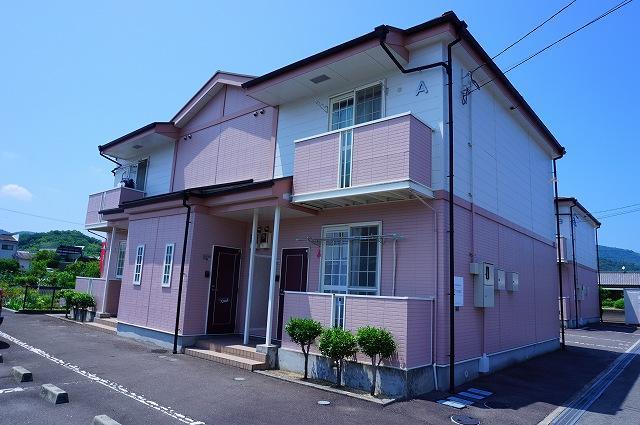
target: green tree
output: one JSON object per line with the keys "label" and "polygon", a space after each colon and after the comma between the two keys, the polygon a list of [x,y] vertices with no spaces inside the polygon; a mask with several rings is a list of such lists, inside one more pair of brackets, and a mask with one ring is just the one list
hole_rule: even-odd
{"label": "green tree", "polygon": [[308,359],[310,346],[322,332],[322,327],[320,323],[310,318],[292,318],[285,324],[285,330],[290,337],[292,341],[300,345],[302,351],[305,359],[304,375],[303,380],[308,380]]}
{"label": "green tree", "polygon": [[84,277],[100,277],[99,261],[93,260],[88,261],[78,261],[74,263],[68,264],[63,271],[71,273],[75,277],[79,276]]}
{"label": "green tree", "polygon": [[336,383],[336,387],[342,387],[342,379],[343,363],[345,358],[354,356],[357,352],[358,348],[357,342],[355,336],[348,331],[341,328],[334,327],[323,331],[320,338],[319,347],[321,353],[325,356],[329,358],[335,363],[337,372]]}
{"label": "green tree", "polygon": [[20,270],[19,262],[17,260],[10,258],[6,259],[0,259],[0,274],[14,274],[19,272]]}
{"label": "green tree", "polygon": [[396,350],[396,344],[390,332],[384,329],[368,326],[357,329],[356,338],[361,351],[365,354],[370,357],[373,370],[373,376],[370,394],[374,396],[379,365],[383,360],[391,357]]}

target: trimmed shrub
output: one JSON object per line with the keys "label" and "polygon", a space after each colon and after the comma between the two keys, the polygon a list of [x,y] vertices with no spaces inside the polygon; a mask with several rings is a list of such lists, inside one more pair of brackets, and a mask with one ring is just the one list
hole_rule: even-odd
{"label": "trimmed shrub", "polygon": [[373,376],[370,394],[374,396],[379,365],[384,360],[391,357],[396,350],[396,344],[390,332],[384,329],[375,327],[367,326],[358,329],[356,335],[358,345],[363,353],[370,357],[373,370]]}
{"label": "trimmed shrub", "polygon": [[624,299],[618,299],[613,302],[613,307],[617,309],[624,309]]}
{"label": "trimmed shrub", "polygon": [[342,386],[342,378],[343,362],[345,358],[354,356],[357,352],[358,348],[357,342],[355,336],[349,331],[334,327],[323,331],[320,338],[319,347],[320,352],[325,356],[331,359],[336,365],[337,373],[336,384],[337,388]]}
{"label": "trimmed shrub", "polygon": [[72,298],[72,303],[74,307],[85,310],[88,308],[96,306],[95,300],[93,296],[89,294],[76,291]]}
{"label": "trimmed shrub", "polygon": [[305,360],[304,375],[303,379],[308,380],[308,359],[310,346],[322,332],[322,327],[320,323],[310,318],[291,318],[285,325],[285,330],[293,342],[297,343],[301,347]]}

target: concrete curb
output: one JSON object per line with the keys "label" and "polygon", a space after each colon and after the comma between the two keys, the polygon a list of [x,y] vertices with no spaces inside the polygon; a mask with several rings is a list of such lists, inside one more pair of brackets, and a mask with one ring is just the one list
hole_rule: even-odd
{"label": "concrete curb", "polygon": [[16,366],[11,368],[11,373],[14,378],[18,383],[25,382],[29,382],[33,380],[32,373],[23,367],[19,366]]}
{"label": "concrete curb", "polygon": [[385,406],[393,403],[397,401],[397,399],[379,399],[366,395],[359,394],[348,391],[317,384],[283,376],[267,370],[268,371],[253,371],[256,373],[284,381],[306,386],[329,392],[346,396],[366,401]]}
{"label": "concrete curb", "polygon": [[108,416],[106,415],[99,415],[94,417],[92,422],[91,425],[121,425],[120,423],[114,420]]}
{"label": "concrete curb", "polygon": [[61,404],[69,402],[68,394],[67,392],[52,384],[43,384],[41,387],[40,396],[50,403],[55,404]]}

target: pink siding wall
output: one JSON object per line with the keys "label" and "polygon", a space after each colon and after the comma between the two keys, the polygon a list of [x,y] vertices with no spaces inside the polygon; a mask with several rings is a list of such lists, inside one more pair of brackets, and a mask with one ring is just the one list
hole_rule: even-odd
{"label": "pink siding wall", "polygon": [[[558,285],[554,246],[487,217],[476,212],[472,223],[472,214],[467,204],[456,202],[455,213],[456,244],[455,249],[455,274],[464,278],[464,305],[456,313],[456,361],[478,357],[484,352],[488,354],[547,340],[557,338],[559,325],[557,311]],[[469,263],[473,260],[480,262],[487,261],[508,272],[519,272],[520,292],[495,291],[495,308],[474,308],[473,279],[469,272]],[[448,288],[443,284],[438,293],[437,362],[445,365],[448,361]],[[438,200],[440,215],[446,219],[447,201]],[[446,255],[441,257],[444,276],[448,274],[448,261]],[[448,244],[444,241],[442,248],[447,252]]]}
{"label": "pink siding wall", "polygon": [[[577,284],[579,288],[583,284],[586,288],[586,293],[583,300],[578,300],[578,311],[581,324],[586,321],[592,321],[599,318],[600,313],[599,306],[597,275],[597,271],[577,263]],[[564,312],[565,320],[575,320],[576,315],[575,310],[574,277],[573,263],[565,263],[563,266],[563,296],[565,299],[565,310]]]}
{"label": "pink siding wall", "polygon": [[[277,112],[273,107],[264,107],[265,114],[253,115],[253,110],[260,110],[264,105],[248,97],[236,87],[229,87],[217,94],[190,122],[183,130],[177,142],[173,186],[174,191],[186,188],[204,186],[248,179],[265,180],[272,178],[275,143],[273,136],[273,128]],[[183,139],[190,134],[191,138]]]}
{"label": "pink siding wall", "polygon": [[[384,328],[390,331],[393,335],[397,345],[397,352],[386,364],[403,368],[410,368],[429,364],[431,360],[431,326],[432,302],[428,300],[397,298],[373,297],[351,297],[347,296],[345,304],[345,328],[354,332],[362,326],[375,326]],[[331,326],[331,296],[326,294],[288,293],[285,296],[285,305],[283,317],[285,323],[292,317],[310,317],[320,322],[325,327]],[[284,332],[282,344],[285,348],[299,349]],[[360,356],[358,361],[368,361],[365,357]],[[312,348],[313,352],[318,352],[317,346]]]}
{"label": "pink siding wall", "polygon": [[[376,183],[410,179],[430,187],[431,171],[431,130],[410,114],[359,127],[353,128],[352,186],[358,186]],[[294,193],[304,193],[338,188],[338,177],[340,133],[332,133],[320,137],[295,143],[294,175]]]}
{"label": "pink siding wall", "polygon": [[[175,324],[175,316],[183,237],[184,233],[185,214],[172,215],[141,219],[132,219],[129,224],[129,245],[127,249],[126,258],[120,294],[118,317],[121,321],[132,324],[172,332]],[[164,262],[164,251],[167,243],[175,243],[174,258],[174,266],[172,270],[171,286],[167,288],[161,286],[162,267]],[[133,271],[137,245],[145,244],[143,272],[140,285],[133,285]]]}

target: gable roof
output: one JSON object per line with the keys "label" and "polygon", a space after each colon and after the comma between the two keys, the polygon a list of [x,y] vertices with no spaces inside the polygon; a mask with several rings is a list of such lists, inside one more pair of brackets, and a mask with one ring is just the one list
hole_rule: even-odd
{"label": "gable roof", "polygon": [[18,241],[13,235],[9,234],[0,234],[0,239],[1,241],[12,242],[17,243]]}
{"label": "gable roof", "polygon": [[561,145],[555,137],[491,58],[488,54],[466,28],[466,23],[460,20],[453,11],[448,11],[441,16],[418,25],[405,29],[401,29],[386,25],[380,25],[370,32],[346,42],[300,60],[243,83],[242,87],[248,89],[254,88],[261,84],[325,58],[345,51],[361,44],[377,39],[384,40],[386,35],[391,32],[396,33],[405,38],[439,27],[450,25],[458,35],[471,49],[478,57],[480,61],[486,63],[486,67],[495,77],[496,82],[502,85],[510,96],[514,99],[518,106],[540,132],[549,145],[555,150],[559,157],[563,156],[566,152],[565,148]]}
{"label": "gable roof", "polygon": [[187,122],[212,98],[226,85],[230,85],[239,87],[244,83],[254,78],[253,76],[223,71],[218,70],[191,98],[176,114],[171,120],[174,125],[180,128]]}
{"label": "gable roof", "polygon": [[597,227],[601,227],[601,222],[598,221],[596,217],[591,214],[575,197],[558,197],[557,200],[558,204],[565,203],[571,203],[580,209],[593,223]]}

